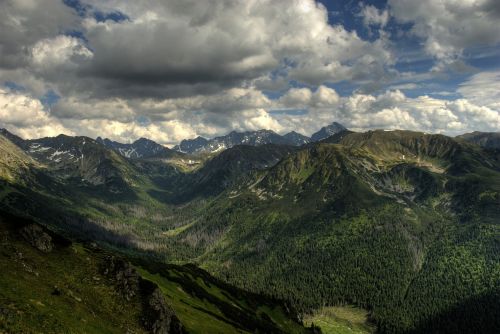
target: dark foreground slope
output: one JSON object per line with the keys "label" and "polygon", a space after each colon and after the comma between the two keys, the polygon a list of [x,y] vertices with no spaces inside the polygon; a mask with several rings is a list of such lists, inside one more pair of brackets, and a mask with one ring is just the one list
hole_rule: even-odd
{"label": "dark foreground slope", "polygon": [[133,265],[119,257],[95,247],[72,242],[44,228],[30,220],[22,219],[2,212],[0,216],[0,262],[2,270],[0,276],[0,332],[15,333],[239,333],[304,333],[308,331],[296,320],[296,315],[281,304],[258,295],[248,293],[218,281],[204,271],[193,266],[177,266],[133,260]]}

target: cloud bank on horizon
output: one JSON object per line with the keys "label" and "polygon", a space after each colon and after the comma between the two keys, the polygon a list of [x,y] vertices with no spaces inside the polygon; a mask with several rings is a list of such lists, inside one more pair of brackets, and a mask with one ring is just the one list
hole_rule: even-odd
{"label": "cloud bank on horizon", "polygon": [[60,133],[107,137],[128,142],[144,136],[167,145],[196,135],[211,137],[229,132],[267,128],[282,133],[294,130],[308,135],[335,119],[351,129],[396,128],[455,134],[471,131],[500,131],[500,2],[496,0],[421,0],[334,1],[294,0],[158,0],[142,1],[120,0],[2,0],[0,4],[0,125],[26,138],[56,135]]}

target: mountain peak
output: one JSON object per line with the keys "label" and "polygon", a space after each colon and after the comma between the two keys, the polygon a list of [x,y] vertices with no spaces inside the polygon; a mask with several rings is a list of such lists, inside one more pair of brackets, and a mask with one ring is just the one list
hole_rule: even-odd
{"label": "mountain peak", "polygon": [[99,137],[95,140],[99,143],[117,152],[123,156],[129,158],[135,159],[140,158],[147,158],[152,157],[161,153],[170,152],[170,150],[162,145],[157,143],[154,141],[147,138],[142,137],[130,144],[126,144],[110,140],[107,138],[103,139]]}
{"label": "mountain peak", "polygon": [[133,144],[146,143],[153,143],[159,145],[161,145],[157,143],[150,139],[143,137],[142,137],[138,139],[133,142]]}
{"label": "mountain peak", "polygon": [[199,137],[196,139],[184,140],[177,146],[173,149],[183,152],[190,153],[210,153],[222,151],[237,145],[241,145],[258,146],[266,144],[291,145],[295,145],[282,136],[271,130],[265,129],[258,129],[260,130],[239,132],[234,130],[224,136],[220,136],[209,140]]}
{"label": "mountain peak", "polygon": [[311,140],[310,138],[299,133],[295,131],[292,131],[282,136],[288,140],[296,146],[300,146],[308,143],[312,141]]}
{"label": "mountain peak", "polygon": [[334,121],[333,123],[323,128],[318,132],[314,134],[315,138],[310,138],[295,131],[292,131],[282,136],[270,129],[262,129],[251,131],[247,131],[239,132],[234,130],[223,136],[219,136],[211,139],[206,139],[199,136],[194,139],[181,140],[181,143],[173,148],[174,150],[187,153],[209,153],[218,152],[232,147],[238,145],[242,145],[259,146],[265,144],[273,144],[282,145],[299,146],[310,143],[312,141],[318,141],[340,132],[346,130],[344,126]]}
{"label": "mountain peak", "polygon": [[326,138],[343,131],[348,130],[343,125],[337,122],[332,122],[331,124],[322,128],[311,136],[311,140],[314,142],[319,141]]}

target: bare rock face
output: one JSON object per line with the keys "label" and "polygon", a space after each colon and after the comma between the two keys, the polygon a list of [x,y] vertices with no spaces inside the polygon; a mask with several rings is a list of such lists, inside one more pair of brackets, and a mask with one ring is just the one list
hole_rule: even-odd
{"label": "bare rock face", "polygon": [[36,224],[30,224],[20,229],[20,233],[25,240],[31,245],[41,251],[46,253],[51,252],[54,246],[52,241],[52,237],[43,230],[43,228]]}
{"label": "bare rock face", "polygon": [[135,297],[142,301],[143,309],[142,321],[145,329],[154,334],[181,334],[185,333],[182,323],[179,320],[171,306],[166,301],[160,289],[156,284],[141,277],[130,263],[114,256],[108,256],[105,260],[103,270],[103,274],[113,279],[120,292],[128,301]]}
{"label": "bare rock face", "polygon": [[141,278],[131,264],[127,262],[117,258],[113,256],[106,257],[106,265],[103,269],[104,275],[113,277],[119,290],[128,301],[133,297],[137,295],[139,291],[139,282]]}
{"label": "bare rock face", "polygon": [[[153,292],[146,296],[143,322],[146,329],[150,330],[153,334],[179,334],[184,333],[183,327],[170,305],[169,306],[159,288],[155,285]],[[147,282],[152,284],[151,282]]]}

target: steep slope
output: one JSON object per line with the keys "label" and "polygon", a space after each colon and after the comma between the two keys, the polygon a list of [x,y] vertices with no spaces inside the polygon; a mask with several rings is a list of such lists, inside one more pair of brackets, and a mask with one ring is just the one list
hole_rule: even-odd
{"label": "steep slope", "polygon": [[[155,285],[142,283],[139,276],[135,276],[132,270],[120,272],[116,271],[114,276],[105,274],[105,268],[111,269],[106,253],[77,244],[73,244],[68,240],[45,229],[31,221],[19,218],[0,212],[0,229],[2,248],[0,259],[2,270],[0,274],[1,289],[0,294],[0,330],[10,333],[33,333],[37,332],[54,333],[70,332],[75,333],[116,333],[131,332],[140,333],[153,332],[153,325],[166,332],[170,326],[161,325],[170,321],[174,315],[163,296],[155,296],[155,302],[171,312],[171,317],[167,319],[167,313],[160,315],[147,306],[152,299],[152,293],[141,287],[146,285],[155,291]],[[182,331],[167,331],[175,334]],[[143,321],[147,317],[151,321]]]}
{"label": "steep slope", "polygon": [[340,143],[343,138],[352,133],[354,133],[353,131],[347,130],[343,130],[326,138],[319,141],[319,142],[323,143],[327,143],[336,144]]}
{"label": "steep slope", "polygon": [[85,137],[73,137],[62,135],[55,137],[50,137],[33,140],[28,140],[24,142],[24,149],[28,154],[40,163],[48,166],[48,172],[54,176],[69,181],[79,182],[82,181],[92,186],[106,185],[108,190],[112,192],[122,192],[126,191],[128,186],[133,182],[134,174],[127,162],[120,156],[112,151],[106,149],[92,139]]}
{"label": "steep slope", "polygon": [[320,129],[319,131],[311,135],[311,140],[312,142],[316,142],[331,136],[342,131],[347,130],[344,126],[339,123],[335,122],[333,122],[333,123]]}
{"label": "steep slope", "polygon": [[30,170],[38,164],[20,148],[5,136],[0,134],[0,156],[2,157],[0,160],[0,178],[10,182],[19,182],[23,179],[29,178],[31,173]]}
{"label": "steep slope", "polygon": [[24,140],[20,137],[14,134],[3,128],[1,128],[0,131],[0,135],[1,135],[16,145],[20,147],[22,147]]}
{"label": "steep slope", "polygon": [[305,333],[309,331],[298,322],[294,313],[278,302],[234,288],[215,279],[203,271],[193,266],[178,266],[146,262],[135,258],[132,266],[127,260],[91,245],[73,243],[31,221],[0,212],[0,232],[2,249],[0,253],[0,263],[2,267],[0,274],[0,330],[10,333],[32,333],[36,332],[107,333],[252,333],[256,331],[268,333]]}
{"label": "steep slope", "polygon": [[270,130],[264,130],[241,132],[233,131],[227,135],[218,137],[211,139],[206,139],[202,137],[198,137],[194,139],[183,140],[180,144],[175,146],[173,149],[180,152],[192,154],[207,153],[212,153],[221,151],[232,147],[236,145],[246,145],[257,146],[265,144],[271,144],[284,145],[299,146],[324,139],[339,132],[346,130],[346,128],[337,122],[336,122],[324,127],[317,132],[310,138],[294,131],[292,131],[282,136]]}
{"label": "steep slope", "polygon": [[295,150],[293,146],[267,144],[261,146],[239,145],[231,148],[222,152],[206,162],[200,169],[193,173],[186,175],[177,186],[183,190],[175,194],[177,200],[185,200],[200,196],[213,196],[218,194],[235,184],[242,182],[246,179],[251,172],[268,168],[278,163],[281,159]]}
{"label": "steep slope", "polygon": [[477,132],[467,133],[456,137],[458,138],[474,144],[476,144],[482,147],[492,149],[500,149],[500,132],[481,132],[475,131]]}

